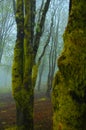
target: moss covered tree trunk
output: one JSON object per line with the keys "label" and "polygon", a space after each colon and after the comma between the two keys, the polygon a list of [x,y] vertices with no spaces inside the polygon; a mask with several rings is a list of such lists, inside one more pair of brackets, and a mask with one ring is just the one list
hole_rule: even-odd
{"label": "moss covered tree trunk", "polygon": [[37,30],[36,31],[36,38],[38,39],[35,39],[34,32],[35,14],[35,0],[16,0],[16,17],[15,15],[17,26],[17,38],[15,47],[14,52],[14,57],[12,71],[12,81],[13,95],[16,103],[17,119],[17,129],[20,130],[33,130],[33,112],[34,94],[34,88],[38,70],[38,65],[35,64],[35,59],[39,45],[41,34],[42,36],[42,28],[43,30],[46,15],[49,6],[50,0],[47,0],[45,4],[44,9],[42,13],[42,15],[39,26],[40,30],[39,34]]}
{"label": "moss covered tree trunk", "polygon": [[32,76],[33,65],[34,65],[35,60],[34,60],[35,58],[33,50],[33,40],[34,20],[35,0],[17,0],[16,20],[17,26],[17,38],[15,47],[14,52],[14,58],[12,72],[12,79],[13,95],[16,103],[17,119],[17,129],[22,130],[33,130],[33,106],[34,94],[33,90],[34,90],[33,86],[34,86],[33,82],[34,76]]}
{"label": "moss covered tree trunk", "polygon": [[59,71],[56,73],[54,81],[53,92],[53,98],[54,112],[53,121],[54,125],[53,128],[55,130],[86,130],[86,86],[86,0],[72,0],[71,3],[71,12],[70,12],[68,24],[64,34],[64,48],[62,53],[58,60]]}

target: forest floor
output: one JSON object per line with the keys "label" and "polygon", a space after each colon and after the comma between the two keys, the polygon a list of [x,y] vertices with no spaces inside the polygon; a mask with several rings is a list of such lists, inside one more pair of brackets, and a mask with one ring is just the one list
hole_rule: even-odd
{"label": "forest floor", "polygon": [[[50,98],[46,97],[47,96],[43,93],[37,93],[35,94],[34,107],[34,130],[52,130],[52,105]],[[16,125],[16,110],[15,103],[11,94],[12,93],[7,93],[5,94],[0,94],[0,130],[4,130],[12,126],[12,127]]]}

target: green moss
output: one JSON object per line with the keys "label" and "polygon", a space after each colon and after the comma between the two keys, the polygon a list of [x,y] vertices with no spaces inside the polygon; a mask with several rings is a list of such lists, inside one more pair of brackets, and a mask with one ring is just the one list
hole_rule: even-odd
{"label": "green moss", "polygon": [[17,121],[18,130],[28,130],[28,129],[32,130],[33,128],[33,104],[34,94],[32,80],[32,70],[34,62],[35,62],[34,57],[32,43],[32,25],[31,20],[33,20],[34,21],[31,14],[31,6],[32,2],[27,0],[23,2],[24,1],[18,0],[16,2],[17,7],[16,11],[16,15],[17,31],[17,38],[15,47],[14,52],[14,58],[12,70],[12,88],[13,94],[15,101],[16,105]]}
{"label": "green moss", "polygon": [[[53,129],[56,130],[86,130],[86,124],[85,126],[86,118],[86,27],[85,20],[86,22],[86,17],[83,18],[82,16],[86,13],[86,2],[85,0],[77,1],[79,0],[74,0],[73,2],[72,11],[69,20],[67,28],[64,34],[64,48],[62,53],[58,60],[59,71],[57,72],[55,77],[54,80],[53,89],[53,93],[52,97],[54,109],[53,124],[54,124]],[[82,11],[82,5],[85,12]]]}
{"label": "green moss", "polygon": [[25,109],[25,106],[26,108],[28,104],[29,106],[29,103],[31,92],[29,92],[24,89],[20,90],[20,91],[15,93],[15,95],[16,105],[20,107],[21,109]]}
{"label": "green moss", "polygon": [[32,81],[34,87],[36,82],[38,71],[38,65],[34,65],[32,69]]}
{"label": "green moss", "polygon": [[14,127],[10,127],[5,129],[6,130],[23,130],[25,128],[23,126],[19,127],[15,126]]}
{"label": "green moss", "polygon": [[[33,95],[33,90],[31,89],[30,88],[27,92],[27,89],[22,88],[21,90],[15,93],[14,97],[16,105],[17,113],[17,118],[18,120],[17,125],[18,125],[17,129],[20,130],[26,130],[24,129],[28,130],[29,126],[32,130],[33,124],[33,98],[34,100]],[[28,123],[29,121],[29,125]]]}
{"label": "green moss", "polygon": [[81,129],[85,130],[86,128],[84,124],[84,123],[86,120],[86,103],[85,105],[86,99],[86,93],[85,95],[86,89],[86,67],[85,69],[86,63],[86,49],[85,45],[83,49],[76,45],[72,46],[72,42],[68,42],[68,45],[66,42],[66,46],[67,45],[58,61],[59,70],[55,77],[54,85],[53,90],[53,94],[54,112],[54,130],[59,130],[59,123],[63,124],[62,125],[62,130],[83,130]]}
{"label": "green moss", "polygon": [[[85,26],[86,29],[85,23],[86,17],[85,19],[86,11],[86,1],[84,0],[80,1],[76,0],[77,1],[73,0],[72,3],[72,10],[71,10],[68,24],[66,32],[67,30],[69,33],[74,30],[82,28],[81,29],[83,28],[83,30]],[[84,30],[85,32],[86,32],[86,30]]]}

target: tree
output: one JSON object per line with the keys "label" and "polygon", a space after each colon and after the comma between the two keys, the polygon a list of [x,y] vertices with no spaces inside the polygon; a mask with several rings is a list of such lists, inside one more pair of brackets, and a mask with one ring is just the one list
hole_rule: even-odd
{"label": "tree", "polygon": [[[46,94],[48,95],[49,94],[50,96],[50,92],[52,88],[52,84],[53,78],[55,73],[54,73],[56,70],[56,57],[57,59],[63,47],[61,46],[63,46],[63,42],[62,37],[63,31],[67,22],[65,21],[67,21],[68,7],[67,0],[63,1],[52,0],[50,6],[49,11],[48,11],[46,20],[45,25],[44,31],[41,39],[41,43],[39,49],[39,50],[43,51],[41,53],[42,57],[44,54],[47,59],[47,63],[45,68],[44,66],[44,70],[42,76],[41,76],[43,80],[43,77],[45,77],[46,88],[47,90]],[[42,81],[41,84],[43,87],[42,83],[44,83],[44,81]],[[45,41],[45,44],[42,44],[42,42],[44,43]],[[41,52],[37,53],[40,54],[40,53]],[[42,48],[44,49],[41,49]],[[40,68],[41,70],[41,67]]]}
{"label": "tree", "polygon": [[44,24],[47,11],[48,11],[50,0],[47,0],[45,4],[41,19],[39,24],[40,32],[37,28],[36,33],[34,37],[34,32],[35,14],[35,0],[24,0],[26,1],[21,0],[17,0],[16,3],[16,14],[17,32],[17,38],[15,47],[14,52],[14,58],[12,70],[12,81],[13,95],[16,103],[17,119],[17,125],[19,130],[33,130],[33,109],[34,91],[35,81],[37,76],[38,66],[35,62],[35,59],[39,44],[40,38],[42,34],[42,31]]}
{"label": "tree", "polygon": [[39,67],[38,78],[39,76],[37,86],[39,92],[41,88],[41,84],[42,76],[45,64],[45,58],[43,56],[43,60],[42,58],[41,63]]}
{"label": "tree", "polygon": [[[58,11],[58,19],[56,23],[54,24],[53,24],[54,21],[54,17],[52,20],[51,33],[52,31],[51,38],[51,43],[49,57],[49,70],[48,75],[47,88],[47,95],[50,95],[50,92],[52,88],[52,84],[55,71],[56,64],[57,50],[58,41],[59,35],[59,29],[60,15],[60,11]],[[55,30],[56,27],[56,32]],[[52,26],[54,25],[54,27]]]}
{"label": "tree", "polygon": [[85,126],[86,118],[86,66],[86,22],[85,24],[86,19],[85,14],[86,16],[86,0],[71,0],[70,3],[70,10],[68,24],[65,31],[64,36],[64,48],[62,53],[58,60],[58,64],[59,70],[56,74],[54,79],[53,88],[53,101],[54,113],[53,122],[54,124],[53,129],[56,130],[86,130],[86,124]]}
{"label": "tree", "polygon": [[0,62],[1,64],[2,56],[3,56],[4,48],[5,48],[8,43],[9,45],[10,39],[14,39],[13,38],[12,36],[15,24],[14,18],[13,17],[13,13],[12,2],[9,2],[9,0],[8,1],[4,0],[2,1],[0,1],[0,18],[1,16],[0,23]]}

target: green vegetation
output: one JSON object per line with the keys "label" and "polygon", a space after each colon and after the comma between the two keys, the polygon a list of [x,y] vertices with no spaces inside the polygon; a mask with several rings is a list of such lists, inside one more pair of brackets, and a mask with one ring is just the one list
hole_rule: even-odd
{"label": "green vegetation", "polygon": [[7,128],[4,130],[22,130],[22,127],[18,127],[15,126]]}
{"label": "green vegetation", "polygon": [[54,80],[53,93],[54,114],[53,118],[54,126],[53,125],[54,130],[86,130],[86,124],[85,126],[86,118],[86,66],[86,25],[85,23],[86,19],[85,15],[86,11],[86,2],[85,0],[77,1],[79,0],[76,0],[72,1],[72,9],[70,13],[68,25],[65,31],[64,36],[64,48],[62,53],[58,60],[58,64],[59,70],[56,75]]}

